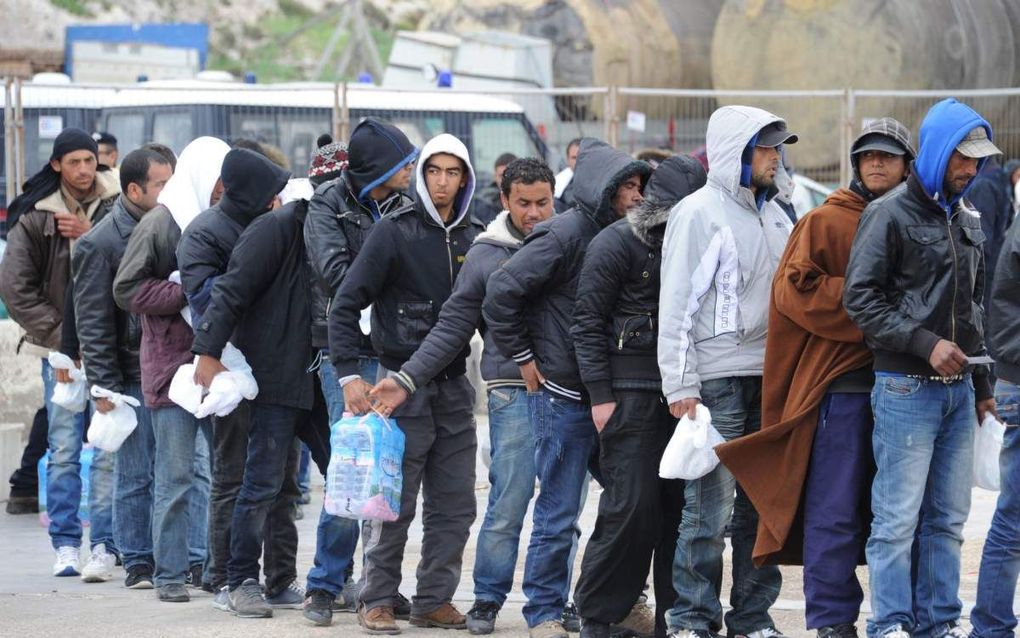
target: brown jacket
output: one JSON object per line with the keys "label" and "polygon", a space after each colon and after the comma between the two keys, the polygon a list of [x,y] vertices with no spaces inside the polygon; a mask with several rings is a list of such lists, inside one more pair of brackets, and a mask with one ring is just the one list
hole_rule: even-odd
{"label": "brown jacket", "polygon": [[[29,346],[24,351],[44,357],[49,350],[59,350],[66,288],[71,280],[70,267],[71,241],[58,232],[53,214],[71,212],[61,188],[38,202],[35,208],[21,216],[8,235],[6,252],[0,268],[0,295],[7,307],[10,315],[27,333],[21,340]],[[104,170],[96,174],[96,197],[83,207],[75,205],[75,212],[96,224],[112,206],[120,192],[116,177]]]}
{"label": "brown jacket", "polygon": [[758,533],[753,555],[756,563],[798,564],[802,563],[801,532],[797,519],[821,403],[831,382],[845,373],[865,367],[873,360],[861,332],[847,315],[842,303],[844,279],[851,248],[866,201],[848,189],[839,189],[795,226],[775,275],[771,294],[763,382],[762,431],[715,447],[721,462],[732,472],[760,514]]}

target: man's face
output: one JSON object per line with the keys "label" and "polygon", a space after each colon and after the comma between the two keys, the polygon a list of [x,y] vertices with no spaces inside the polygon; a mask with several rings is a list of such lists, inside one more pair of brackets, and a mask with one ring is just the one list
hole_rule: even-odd
{"label": "man's face", "polygon": [[946,195],[952,196],[961,193],[965,188],[969,182],[976,174],[979,160],[975,158],[969,158],[954,150],[949,160],[945,174],[943,187]]}
{"label": "man's face", "polygon": [[157,199],[172,174],[170,164],[161,164],[150,162],[147,174],[147,181],[144,187],[134,183],[128,185],[127,198],[144,211],[148,211],[157,206]]}
{"label": "man's face", "polygon": [[577,158],[579,151],[579,144],[575,144],[568,147],[566,157],[567,165],[571,170],[575,169]]}
{"label": "man's face", "polygon": [[463,164],[460,159],[453,155],[444,153],[439,153],[428,158],[424,171],[427,189],[431,199],[437,208],[443,208],[452,204],[459,190],[467,184],[467,177]]}
{"label": "man's face", "polygon": [[774,184],[780,158],[778,147],[767,147],[755,146],[753,154],[751,168],[751,184],[757,189],[766,189],[771,188]]}
{"label": "man's face", "polygon": [[118,155],[117,147],[107,144],[99,144],[98,149],[99,153],[98,158],[98,162],[112,168],[116,166]]}
{"label": "man's face", "polygon": [[215,184],[211,193],[209,205],[210,207],[216,205],[220,200],[225,190],[223,183],[220,177]]}
{"label": "man's face", "polygon": [[58,160],[51,160],[51,167],[60,174],[62,181],[72,189],[83,193],[91,190],[94,184],[97,167],[97,157],[89,150],[78,150],[65,154]]}
{"label": "man's face", "polygon": [[525,184],[518,182],[512,183],[509,198],[501,192],[500,196],[504,207],[508,210],[512,222],[525,236],[529,235],[537,224],[550,218],[554,212],[552,186],[548,182],[538,181],[531,184]]}
{"label": "man's face", "polygon": [[617,217],[621,218],[625,216],[629,210],[643,201],[643,196],[641,192],[641,181],[640,177],[635,175],[626,180],[620,185],[613,198],[612,203],[612,207]]}
{"label": "man's face", "polygon": [[1020,180],[1020,167],[1014,170],[1010,176],[1010,181],[1011,185],[1015,186]]}
{"label": "man's face", "polygon": [[382,186],[393,191],[404,191],[408,189],[415,166],[415,162],[410,162],[390,177]]}
{"label": "man's face", "polygon": [[868,191],[880,196],[891,190],[901,183],[906,175],[907,167],[905,156],[890,153],[878,150],[869,150],[858,154],[858,171],[861,180]]}
{"label": "man's face", "polygon": [[501,188],[502,181],[503,175],[506,169],[506,165],[497,165],[494,169],[494,182],[497,187]]}

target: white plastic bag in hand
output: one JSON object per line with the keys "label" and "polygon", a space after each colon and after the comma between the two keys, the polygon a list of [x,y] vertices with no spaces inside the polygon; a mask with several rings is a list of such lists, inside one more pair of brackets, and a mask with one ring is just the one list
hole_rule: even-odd
{"label": "white plastic bag in hand", "polygon": [[226,416],[235,410],[243,399],[253,400],[258,394],[258,385],[252,373],[252,369],[241,351],[228,342],[221,353],[220,362],[228,370],[216,374],[208,390],[194,382],[194,374],[198,359],[196,355],[194,362],[180,366],[172,379],[169,394],[171,400],[198,418],[204,418],[211,415]]}
{"label": "white plastic bag in hand", "polygon": [[168,393],[170,400],[194,415],[201,407],[204,391],[201,385],[194,383],[195,366],[192,362],[180,366],[172,378]]}
{"label": "white plastic bag in hand", "polygon": [[98,448],[110,452],[116,452],[137,426],[137,414],[134,409],[141,405],[138,400],[130,396],[118,393],[93,385],[91,389],[91,394],[94,399],[105,398],[114,404],[114,409],[104,414],[97,410],[91,420],[87,435],[88,441]]}
{"label": "white plastic bag in hand", "polygon": [[991,491],[1000,491],[1000,472],[999,461],[1005,429],[1005,425],[997,420],[991,413],[987,414],[975,433],[974,439],[973,482],[974,486]]}
{"label": "white plastic bag in hand", "polygon": [[71,358],[61,352],[49,352],[48,361],[52,368],[68,370],[72,381],[68,383],[56,383],[51,400],[55,404],[75,414],[82,412],[86,408],[88,399],[88,391],[84,369],[76,367]]}
{"label": "white plastic bag in hand", "polygon": [[713,448],[725,441],[711,423],[711,414],[707,407],[699,403],[697,407],[696,417],[692,422],[686,414],[680,420],[661,458],[658,476],[665,479],[677,479],[692,480],[700,478],[712,471],[720,462]]}

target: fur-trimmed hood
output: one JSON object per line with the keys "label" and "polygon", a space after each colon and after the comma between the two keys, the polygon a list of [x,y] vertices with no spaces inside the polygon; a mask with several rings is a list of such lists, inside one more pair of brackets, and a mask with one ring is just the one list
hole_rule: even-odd
{"label": "fur-trimmed hood", "polygon": [[627,217],[632,230],[639,240],[647,246],[657,248],[661,247],[666,225],[671,211],[680,200],[705,185],[707,181],[707,174],[701,163],[691,155],[674,155],[662,162],[649,179],[645,191],[645,200],[628,212]]}

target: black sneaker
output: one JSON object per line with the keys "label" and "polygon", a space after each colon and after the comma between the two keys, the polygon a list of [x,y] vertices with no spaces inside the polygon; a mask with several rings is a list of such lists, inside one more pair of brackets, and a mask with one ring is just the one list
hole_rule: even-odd
{"label": "black sneaker", "polygon": [[273,610],[263,597],[262,589],[256,579],[246,579],[236,588],[230,591],[228,595],[229,608],[238,618],[269,618],[273,616]]}
{"label": "black sneaker", "polygon": [[158,600],[162,602],[181,603],[185,603],[190,601],[190,597],[184,584],[172,583],[156,588]]}
{"label": "black sneaker", "polygon": [[817,630],[817,638],[858,638],[858,634],[855,625],[851,623],[846,623],[837,625],[822,627]]}
{"label": "black sneaker", "polygon": [[466,626],[469,633],[473,635],[484,635],[491,634],[494,630],[495,620],[501,607],[498,603],[490,601],[476,600],[473,606],[466,614]]}
{"label": "black sneaker", "polygon": [[38,500],[38,495],[24,495],[26,496],[16,495],[12,492],[6,504],[6,513],[10,515],[21,515],[25,514],[38,513],[39,509]]}
{"label": "black sneaker", "polygon": [[324,590],[318,589],[313,589],[308,591],[303,604],[303,616],[317,626],[329,626],[332,621],[332,607],[334,600],[334,596]]}
{"label": "black sneaker", "polygon": [[136,565],[128,568],[125,580],[125,587],[131,589],[153,589],[153,571],[151,566],[142,564],[144,565]]}
{"label": "black sneaker", "polygon": [[406,621],[410,620],[411,610],[411,603],[407,598],[398,592],[395,597],[393,606],[394,616],[395,620],[402,620]]}
{"label": "black sneaker", "polygon": [[188,573],[186,575],[186,580],[185,585],[196,588],[202,587],[203,583],[203,577],[204,569],[202,564],[198,563],[190,566]]}
{"label": "black sneaker", "polygon": [[609,638],[612,634],[610,625],[589,619],[583,619],[581,625],[580,638]]}
{"label": "black sneaker", "polygon": [[576,606],[572,601],[564,607],[561,618],[562,625],[567,632],[574,633],[579,633],[581,630],[581,623]]}

